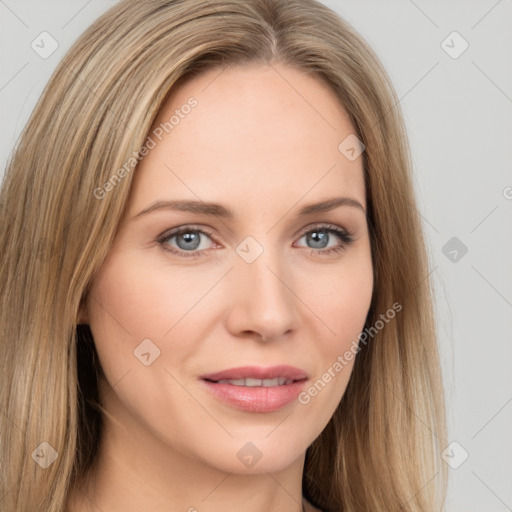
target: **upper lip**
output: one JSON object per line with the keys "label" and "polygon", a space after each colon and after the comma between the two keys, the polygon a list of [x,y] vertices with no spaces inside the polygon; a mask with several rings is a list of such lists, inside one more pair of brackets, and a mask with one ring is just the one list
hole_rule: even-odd
{"label": "upper lip", "polygon": [[263,380],[264,379],[273,379],[279,377],[283,377],[292,380],[300,380],[307,379],[307,374],[302,370],[298,368],[286,365],[277,365],[279,366],[267,367],[247,366],[228,369],[210,374],[201,376],[202,379],[216,382],[220,380],[235,379],[251,378]]}

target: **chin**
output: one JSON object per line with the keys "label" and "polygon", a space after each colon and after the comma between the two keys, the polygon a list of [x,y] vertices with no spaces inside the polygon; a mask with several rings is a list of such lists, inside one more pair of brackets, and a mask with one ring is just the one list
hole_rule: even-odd
{"label": "chin", "polygon": [[208,465],[224,472],[239,474],[255,474],[274,473],[283,470],[304,457],[307,448],[316,437],[303,429],[296,428],[290,429],[276,423],[271,429],[251,427],[246,429],[241,429],[231,438],[226,434],[223,442],[214,442],[210,439],[204,437],[194,445],[196,456]]}

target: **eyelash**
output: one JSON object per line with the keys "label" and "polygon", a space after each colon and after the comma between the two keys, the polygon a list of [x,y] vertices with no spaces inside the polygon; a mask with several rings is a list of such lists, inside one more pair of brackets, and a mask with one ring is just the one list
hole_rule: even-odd
{"label": "eyelash", "polygon": [[[192,258],[197,258],[205,255],[203,251],[183,251],[172,248],[166,243],[171,239],[182,234],[191,232],[195,233],[199,233],[213,239],[213,234],[203,228],[199,229],[192,226],[185,226],[177,231],[161,235],[156,241],[164,250],[181,257]],[[346,249],[347,246],[353,242],[352,236],[349,232],[330,225],[319,225],[311,228],[304,232],[300,238],[317,231],[324,231],[328,233],[336,235],[342,241],[340,245],[324,250],[311,248],[310,255],[320,255],[325,256],[329,254],[338,253]]]}

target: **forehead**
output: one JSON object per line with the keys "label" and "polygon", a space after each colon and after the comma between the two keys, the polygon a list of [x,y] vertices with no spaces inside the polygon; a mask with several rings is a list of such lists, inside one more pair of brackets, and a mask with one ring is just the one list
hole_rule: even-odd
{"label": "forehead", "polygon": [[[186,198],[220,202],[230,201],[234,210],[238,207],[279,206],[283,200],[296,203],[304,196],[304,202],[348,192],[365,206],[365,197],[362,159],[348,160],[338,149],[339,144],[355,131],[345,110],[332,89],[322,81],[297,69],[281,64],[253,64],[232,68],[214,68],[177,86],[160,110],[150,134],[157,145],[143,158],[136,171],[132,187],[131,210],[145,206],[148,201],[156,199]],[[162,129],[167,122],[167,130]]]}

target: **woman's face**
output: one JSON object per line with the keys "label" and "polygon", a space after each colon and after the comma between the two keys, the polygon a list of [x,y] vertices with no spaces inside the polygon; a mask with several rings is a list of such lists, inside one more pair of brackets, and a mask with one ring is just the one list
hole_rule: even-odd
{"label": "woman's face", "polygon": [[[230,473],[277,471],[298,460],[327,424],[344,394],[354,362],[343,355],[354,348],[370,306],[373,284],[362,162],[349,118],[332,91],[322,82],[286,65],[255,65],[211,70],[177,87],[155,121],[147,153],[136,169],[127,209],[114,244],[94,282],[87,300],[85,321],[90,324],[104,374],[112,389],[103,393],[105,407],[120,423],[139,448],[158,457],[178,454]],[[340,199],[335,206],[327,209],[324,203]]]}

